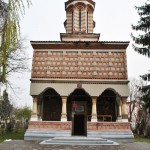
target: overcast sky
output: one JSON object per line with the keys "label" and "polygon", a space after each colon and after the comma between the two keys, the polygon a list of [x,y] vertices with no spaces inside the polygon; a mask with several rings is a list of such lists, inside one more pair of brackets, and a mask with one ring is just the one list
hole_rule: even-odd
{"label": "overcast sky", "polygon": [[[67,0],[32,0],[32,6],[28,9],[26,9],[26,13],[24,18],[22,19],[21,26],[21,31],[22,35],[26,37],[27,40],[26,45],[28,46],[27,51],[28,55],[32,58],[33,50],[30,44],[30,40],[45,41],[60,41],[60,33],[65,33],[65,29],[63,24],[66,18],[65,6],[64,3]],[[100,33],[100,41],[131,41],[130,35],[131,33],[131,24],[136,24],[138,17],[137,13],[134,7],[144,4],[147,0],[95,0],[96,3],[94,15],[94,19],[96,23],[96,26],[94,32],[96,33]],[[142,74],[148,73],[148,70],[150,70],[150,59],[147,58],[134,52],[131,45],[127,48],[127,52],[128,74],[129,78],[133,77],[137,77]],[[16,91],[15,97],[13,93],[13,101],[16,105],[21,106],[25,105],[30,106],[32,105],[32,99],[29,94],[30,88],[30,82],[29,80],[31,76],[29,71],[29,73],[20,75],[20,76],[13,77],[13,81],[17,88],[19,87]],[[29,64],[31,68],[31,60]]]}

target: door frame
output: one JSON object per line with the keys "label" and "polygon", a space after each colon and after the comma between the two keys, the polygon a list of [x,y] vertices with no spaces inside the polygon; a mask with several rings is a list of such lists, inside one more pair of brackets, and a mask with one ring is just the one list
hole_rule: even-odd
{"label": "door frame", "polygon": [[87,102],[85,101],[72,101],[72,135],[75,135],[75,122],[76,124],[74,117],[76,115],[84,115],[84,134],[82,135],[78,135],[81,136],[87,136]]}

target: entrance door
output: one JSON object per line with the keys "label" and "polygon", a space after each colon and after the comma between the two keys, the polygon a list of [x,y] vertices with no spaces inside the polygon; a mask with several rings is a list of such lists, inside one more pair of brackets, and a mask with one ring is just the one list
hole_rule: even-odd
{"label": "entrance door", "polygon": [[74,117],[74,135],[84,135],[84,131],[85,121],[84,122],[85,117],[84,114],[75,114]]}
{"label": "entrance door", "polygon": [[77,102],[79,101],[73,101],[72,104],[72,135],[79,135],[84,136],[82,135],[87,135],[87,109],[86,102],[81,101]]}

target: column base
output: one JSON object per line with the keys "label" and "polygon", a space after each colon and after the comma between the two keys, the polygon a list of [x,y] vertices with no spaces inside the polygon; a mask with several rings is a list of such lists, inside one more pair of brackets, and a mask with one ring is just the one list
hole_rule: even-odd
{"label": "column base", "polygon": [[91,122],[97,122],[97,118],[91,118]]}
{"label": "column base", "polygon": [[38,117],[34,112],[31,116],[30,121],[39,121]]}
{"label": "column base", "polygon": [[67,118],[61,118],[61,122],[67,122]]}
{"label": "column base", "polygon": [[38,118],[32,117],[31,117],[30,121],[39,121]]}
{"label": "column base", "polygon": [[42,121],[42,118],[40,117],[38,117],[38,121]]}
{"label": "column base", "polygon": [[128,119],[122,119],[122,122],[128,122]]}
{"label": "column base", "polygon": [[117,122],[122,122],[122,116],[118,116],[117,118]]}
{"label": "column base", "polygon": [[62,113],[61,118],[61,122],[67,122],[67,114],[66,113]]}

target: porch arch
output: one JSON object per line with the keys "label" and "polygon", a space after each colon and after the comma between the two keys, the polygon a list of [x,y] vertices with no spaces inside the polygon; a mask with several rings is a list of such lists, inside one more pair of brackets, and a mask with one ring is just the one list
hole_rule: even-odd
{"label": "porch arch", "polygon": [[[120,95],[113,89],[109,88],[107,89],[105,89],[102,93],[97,99],[97,110],[98,120],[101,121],[111,121],[115,122],[117,120],[118,112],[118,107],[119,107],[116,99],[118,98],[116,97]],[[103,118],[105,120],[102,120],[102,116],[107,116]],[[107,117],[108,116],[110,117]]]}
{"label": "porch arch", "polygon": [[[67,101],[67,120],[70,121],[71,121],[72,116],[71,118],[72,106],[72,101],[87,101],[87,115],[91,116],[92,110],[92,99],[90,95],[82,88],[77,88],[68,96]],[[91,118],[90,117],[88,121],[90,121]]]}
{"label": "porch arch", "polygon": [[39,95],[39,99],[42,103],[42,120],[45,121],[59,121],[61,120],[62,104],[62,99],[58,92],[54,89],[50,87],[48,88],[47,88]]}

